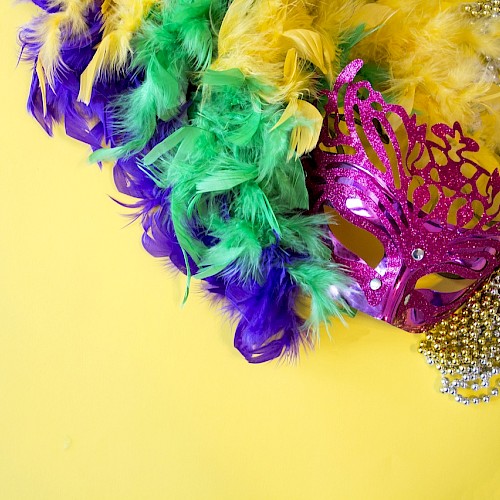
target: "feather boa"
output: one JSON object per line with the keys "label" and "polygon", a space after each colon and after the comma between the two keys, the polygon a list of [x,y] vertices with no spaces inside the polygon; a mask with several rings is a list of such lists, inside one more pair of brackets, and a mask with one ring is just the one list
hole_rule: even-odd
{"label": "feather boa", "polygon": [[[311,299],[311,313],[306,321],[300,320],[292,306],[288,311],[294,327],[289,330],[291,340],[285,351],[294,353],[303,338],[315,339],[321,324],[349,309],[344,302],[334,300],[329,290],[346,288],[349,279],[330,261],[330,250],[324,241],[327,217],[307,215],[308,201],[303,171],[299,156],[315,146],[322,121],[321,113],[309,103],[298,98],[316,77],[330,79],[335,52],[333,42],[314,29],[315,11],[310,3],[289,0],[268,2],[240,0],[231,4],[220,28],[217,59],[203,75],[199,100],[193,104],[190,125],[180,130],[153,149],[143,160],[159,186],[171,187],[171,205],[172,221],[181,246],[197,265],[197,278],[220,277],[228,283],[238,283],[247,294],[264,286],[276,271],[286,283],[293,283],[285,302],[293,306],[299,293]],[[269,342],[285,334],[280,322],[274,322],[263,337],[260,321],[246,325],[237,346],[251,362],[266,349]],[[264,318],[257,306],[265,304],[254,301],[254,316]]]}
{"label": "feather boa", "polygon": [[[316,146],[322,122],[321,91],[329,88],[342,67],[357,56],[365,60],[362,77],[394,101],[417,113],[427,123],[459,121],[482,146],[483,163],[498,169],[500,138],[499,90],[485,76],[484,56],[499,58],[499,20],[492,20],[482,31],[464,14],[459,1],[429,3],[424,0],[350,0],[233,0],[229,5],[223,0],[32,0],[43,12],[19,32],[23,57],[34,65],[27,108],[50,135],[55,124],[63,122],[68,135],[91,146],[95,162],[115,158],[114,177],[117,190],[138,200],[131,204],[144,227],[143,244],[153,256],[168,258],[178,270],[203,280],[208,293],[225,298],[226,309],[238,320],[234,344],[250,363],[297,354],[301,344],[313,345],[320,324],[349,311],[341,296],[349,293],[349,277],[331,261],[325,237],[328,218],[307,213],[309,202],[300,158]],[[310,298],[310,313],[306,319],[297,313],[297,304],[305,297]]]}

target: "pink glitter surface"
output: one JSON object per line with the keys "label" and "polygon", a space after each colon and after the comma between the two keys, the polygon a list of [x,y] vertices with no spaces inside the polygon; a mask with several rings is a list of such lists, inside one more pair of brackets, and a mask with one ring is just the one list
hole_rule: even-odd
{"label": "pink glitter surface", "polygon": [[[368,81],[353,81],[364,62],[356,59],[340,73],[332,91],[327,93],[326,115],[318,146],[313,154],[313,161],[305,163],[313,212],[323,211],[325,205],[332,207],[342,218],[376,237],[384,247],[384,256],[377,266],[373,268],[331,234],[332,254],[334,260],[346,266],[357,283],[347,300],[355,308],[409,331],[421,331],[460,307],[498,265],[500,246],[500,233],[496,224],[500,202],[500,177],[496,171],[492,174],[472,160],[479,147],[474,140],[465,136],[458,121],[451,127],[444,124],[418,125],[416,115],[409,116],[403,107],[386,103],[380,93],[373,90]],[[419,280],[428,275],[440,275],[467,284],[459,290],[444,291],[418,286]]]}

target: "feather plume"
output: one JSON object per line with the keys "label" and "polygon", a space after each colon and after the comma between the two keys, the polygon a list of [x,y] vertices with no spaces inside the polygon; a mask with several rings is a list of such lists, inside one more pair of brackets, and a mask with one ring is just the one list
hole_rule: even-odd
{"label": "feather plume", "polygon": [[60,51],[64,40],[81,36],[85,36],[87,30],[86,15],[94,3],[94,0],[63,0],[51,4],[52,12],[47,12],[34,21],[34,35],[39,41],[38,57],[40,62],[40,67],[44,74],[44,79],[49,86],[53,87],[57,72],[64,71],[64,64],[62,63]]}
{"label": "feather plume", "polygon": [[[22,58],[32,63],[34,68],[28,103],[28,109],[50,135],[54,124],[65,121],[67,132],[73,135],[77,134],[81,139],[86,134],[88,142],[94,147],[101,146],[101,141],[97,139],[96,130],[91,131],[96,123],[96,116],[104,120],[104,101],[109,102],[102,92],[91,106],[85,106],[77,103],[74,97],[78,91],[78,76],[92,57],[94,45],[100,41],[100,24],[99,7],[96,3],[85,15],[86,30],[80,37],[76,36],[67,37],[62,41],[60,49],[60,66],[65,68],[65,71],[55,72],[52,84],[47,85],[46,74],[39,53],[43,44],[32,23],[20,30],[19,37],[22,48]],[[111,93],[117,93],[123,88],[122,84],[108,86],[107,90]],[[48,7],[47,15],[54,15],[50,9],[55,9],[51,3],[52,7]],[[35,19],[35,24],[41,18]]]}
{"label": "feather plume", "polygon": [[[227,297],[227,309],[239,319],[234,343],[249,362],[263,362],[282,355],[296,355],[301,344],[313,345],[320,323],[350,311],[339,294],[332,295],[331,290],[345,290],[350,282],[342,270],[330,261],[330,251],[326,243],[327,216],[307,214],[309,204],[300,156],[315,146],[322,120],[320,112],[306,100],[315,98],[319,89],[329,84],[341,62],[346,41],[358,40],[365,28],[350,24],[340,1],[331,3],[296,0],[234,0],[222,22],[227,6],[223,0],[178,0],[127,4],[112,0],[106,0],[86,14],[89,35],[63,40],[62,62],[72,71],[54,78],[54,88],[41,89],[46,76],[42,60],[35,68],[32,93],[34,114],[49,131],[53,121],[65,120],[68,133],[96,148],[105,140],[112,148],[95,153],[94,159],[119,158],[113,170],[118,190],[137,199],[131,206],[144,227],[143,245],[153,256],[168,257],[179,270],[204,280],[210,293]],[[307,320],[297,315],[297,302],[301,296],[310,297],[311,313]],[[336,9],[339,19],[335,28],[322,26],[322,15],[333,18]],[[32,60],[38,64],[40,46],[31,42]],[[71,43],[80,43],[80,51],[73,51]],[[136,9],[145,8],[141,16]]]}
{"label": "feather plume", "polygon": [[93,157],[96,160],[122,157],[135,152],[141,151],[152,137],[159,121],[168,121],[177,115],[182,106],[186,103],[186,95],[189,78],[192,74],[207,68],[211,61],[215,32],[220,24],[226,7],[224,0],[173,0],[164,4],[162,10],[154,9],[143,23],[134,40],[133,48],[134,52],[133,70],[144,75],[142,83],[135,89],[123,95],[117,100],[115,114],[118,118],[117,131],[126,138],[126,143],[113,150],[103,150]]}
{"label": "feather plume", "polygon": [[[387,19],[369,39],[362,41],[356,46],[353,55],[386,69],[390,78],[383,82],[376,82],[375,87],[385,92],[391,100],[403,105],[409,113],[416,112],[421,120],[431,124],[460,122],[463,127],[480,145],[482,150],[498,151],[500,147],[500,92],[487,73],[485,57],[500,58],[500,18],[473,20],[463,9],[463,2],[456,0],[445,2],[429,2],[425,0],[379,0],[375,5],[385,8]],[[492,165],[491,160],[485,163],[493,169],[498,168],[500,159],[497,155]]]}
{"label": "feather plume", "polygon": [[[95,47],[99,45],[103,31],[101,22],[103,14],[114,6],[114,0],[105,0],[101,6],[97,1],[86,15],[87,32],[80,37],[65,38],[61,46],[62,63],[67,70],[56,75],[53,88],[44,85],[45,76],[38,55],[40,40],[35,37],[31,24],[21,30],[19,36],[23,58],[33,63],[34,69],[28,104],[28,109],[50,135],[55,124],[63,122],[68,135],[98,150],[105,141],[116,147],[121,144],[122,138],[113,132],[114,117],[112,104],[114,96],[138,86],[141,82],[139,76],[130,73],[112,74],[104,81],[96,82],[96,89],[87,105],[77,101],[80,76],[95,55]],[[140,167],[140,162],[137,155],[117,162],[113,169],[115,183],[118,191],[136,199],[132,204],[122,204],[135,210],[134,218],[140,218],[144,229],[143,244],[147,251],[158,257],[168,257],[170,262],[179,270],[186,273],[186,265],[183,252],[176,239],[170,217],[169,190],[158,187]],[[181,108],[179,115],[167,123],[160,121],[153,137],[144,150],[144,155],[155,145],[173,132],[186,120],[185,109]],[[34,0],[36,4],[50,13],[57,12],[60,6],[53,2]]]}
{"label": "feather plume", "polygon": [[[341,269],[330,262],[331,253],[325,242],[327,217],[307,215],[308,199],[302,167],[298,157],[315,147],[322,122],[321,113],[302,97],[314,98],[321,80],[328,83],[339,64],[348,29],[347,9],[338,9],[345,14],[337,24],[337,32],[317,28],[318,14],[340,7],[335,3],[330,9],[326,5],[298,0],[235,0],[229,7],[219,32],[218,57],[203,74],[201,90],[190,111],[191,123],[156,146],[144,157],[144,166],[160,188],[169,189],[172,224],[179,243],[192,260],[196,277],[207,281],[211,292],[224,294],[229,300],[231,311],[241,316],[234,343],[250,362],[265,361],[283,353],[294,354],[301,343],[312,343],[321,323],[349,311],[340,294],[333,298],[329,290],[345,290],[349,281]],[[311,314],[308,320],[301,320],[295,311],[297,298],[302,295],[311,297]],[[275,299],[279,302],[277,313],[270,312]],[[365,31],[362,25],[356,33]]]}
{"label": "feather plume", "polygon": [[95,80],[103,76],[108,78],[113,74],[117,74],[125,69],[132,51],[131,42],[132,38],[139,28],[143,20],[147,15],[157,0],[111,0],[103,3],[101,10],[103,18],[103,36],[91,61],[81,76],[81,85],[78,100],[88,105]]}

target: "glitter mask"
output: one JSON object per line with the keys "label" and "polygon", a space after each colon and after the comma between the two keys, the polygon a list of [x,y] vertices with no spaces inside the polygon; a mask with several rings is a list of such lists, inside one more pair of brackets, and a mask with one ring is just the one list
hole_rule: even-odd
{"label": "glitter mask", "polygon": [[342,238],[342,233],[332,227],[331,238],[333,259],[347,267],[357,283],[347,300],[353,307],[408,331],[421,331],[459,308],[494,270],[498,263],[500,247],[500,234],[497,223],[500,201],[500,175],[496,172],[491,175],[472,159],[479,148],[474,140],[464,136],[459,122],[452,126],[437,124],[428,129],[427,125],[417,125],[416,117],[408,115],[403,107],[386,103],[380,93],[373,90],[367,81],[353,81],[364,62],[357,60],[347,66],[339,76],[332,91],[327,93],[326,115],[319,142],[311,163],[305,165],[313,210],[319,212],[330,206],[341,221],[354,226],[374,241],[372,246],[383,245],[383,256],[378,264],[368,265]]}

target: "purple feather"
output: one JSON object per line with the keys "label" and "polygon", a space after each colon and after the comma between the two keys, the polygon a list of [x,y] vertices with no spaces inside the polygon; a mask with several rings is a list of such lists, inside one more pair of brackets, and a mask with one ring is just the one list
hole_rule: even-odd
{"label": "purple feather", "polygon": [[263,250],[261,269],[263,276],[262,283],[238,279],[236,272],[228,278],[218,277],[207,278],[207,291],[225,297],[227,301],[226,309],[230,315],[239,319],[235,334],[234,345],[250,364],[266,362],[284,355],[293,357],[298,354],[300,346],[310,344],[303,330],[304,320],[297,315],[295,306],[299,288],[293,281],[285,267],[294,260],[303,258],[299,256],[290,257],[283,254],[276,245]]}
{"label": "purple feather", "polygon": [[[137,199],[135,203],[130,204],[120,203],[124,206],[137,210],[133,217],[140,219],[144,231],[142,239],[143,245],[148,252],[155,257],[163,258],[168,257],[173,265],[183,273],[187,272],[184,256],[175,234],[170,215],[170,207],[169,190],[159,188],[150,177],[145,174],[139,167],[137,157],[134,156],[130,158],[118,160],[113,171],[115,184],[120,192]],[[196,270],[195,263],[190,260],[190,268]]]}
{"label": "purple feather", "polygon": [[52,0],[32,0],[32,3],[49,13],[55,13],[59,11],[60,11],[60,5],[54,4],[56,3]]}
{"label": "purple feather", "polygon": [[[80,82],[80,76],[93,57],[95,45],[99,43],[101,36],[101,30],[100,9],[98,3],[87,15],[88,31],[84,37],[77,37],[66,36],[60,50],[61,68],[57,73],[53,88],[47,85],[46,90],[47,111],[44,115],[41,89],[37,73],[34,70],[27,104],[29,112],[33,115],[48,134],[52,135],[53,125],[63,120],[71,122],[67,129],[74,132],[78,129],[88,130],[87,122],[96,115],[98,116],[103,114],[105,103],[103,99],[99,99],[90,106],[77,102]],[[39,23],[49,14],[45,14],[36,18],[29,24],[21,29],[19,33],[19,39],[22,59],[32,62],[35,67],[41,45],[37,32]],[[121,88],[115,89],[105,89],[115,95],[120,92]],[[95,142],[93,138],[89,138],[88,143]],[[83,136],[80,131],[79,137]]]}

